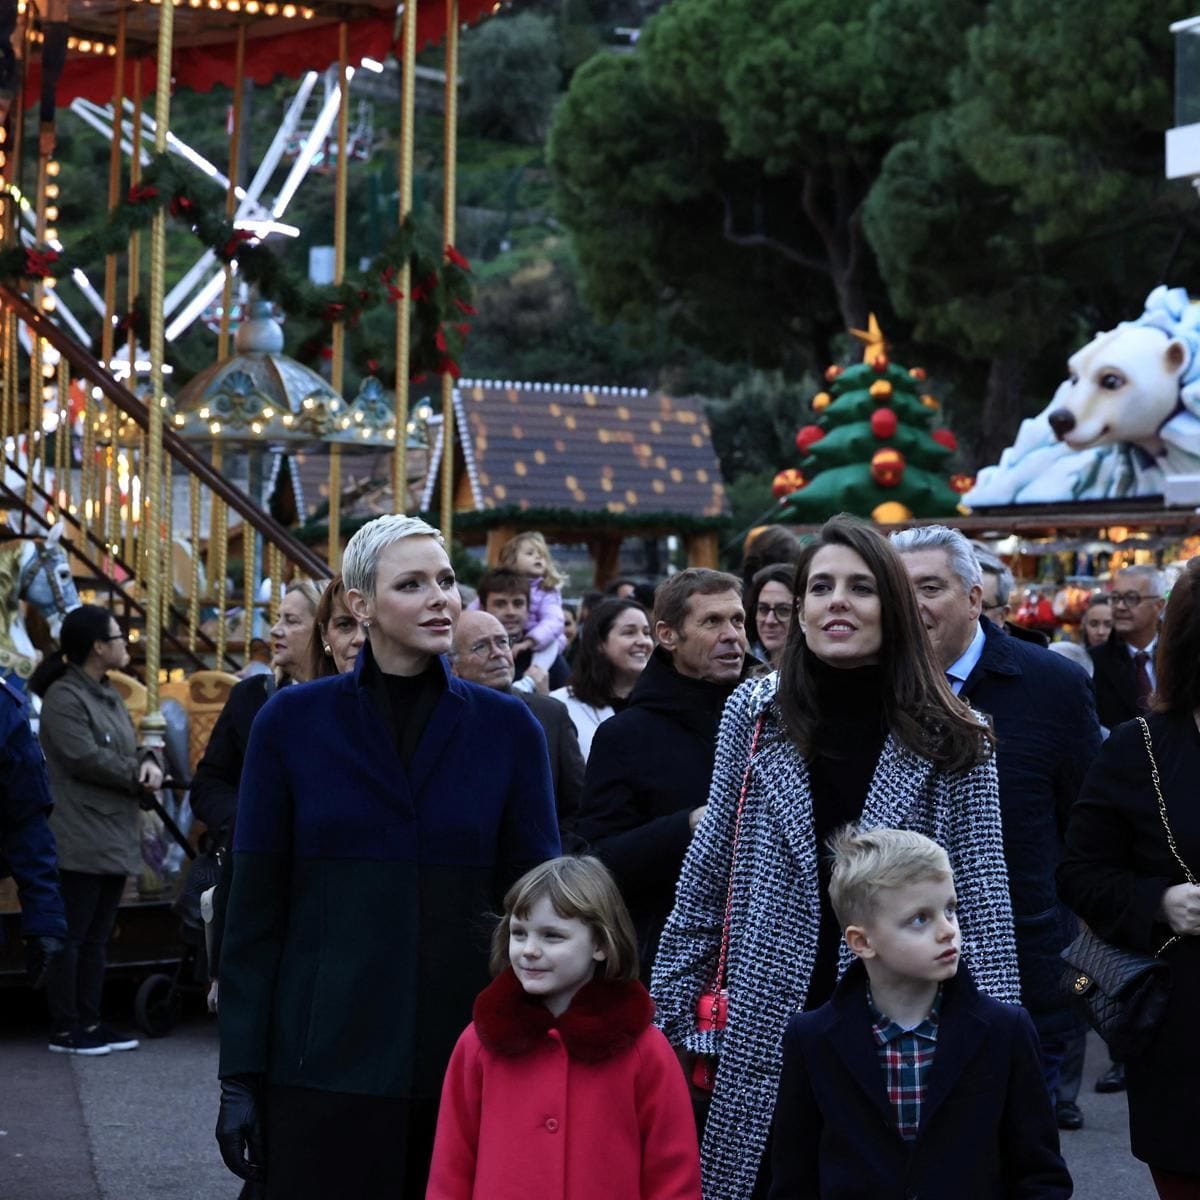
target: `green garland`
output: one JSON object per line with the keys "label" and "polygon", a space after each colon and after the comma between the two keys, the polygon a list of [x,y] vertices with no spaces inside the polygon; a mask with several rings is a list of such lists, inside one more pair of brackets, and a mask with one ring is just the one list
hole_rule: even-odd
{"label": "green garland", "polygon": [[[290,270],[279,255],[262,243],[251,245],[254,236],[195,200],[190,176],[166,153],[156,156],[101,228],[58,252],[44,245],[0,250],[0,278],[9,283],[67,276],[75,269],[126,249],[131,235],[149,228],[155,216],[164,209],[190,227],[195,236],[225,264],[237,260],[239,276],[294,319],[318,321],[323,329],[338,322],[345,326],[354,360],[380,370],[356,335],[360,318],[369,310],[406,299],[412,303],[411,374],[440,373],[459,374],[458,363],[469,329],[466,318],[473,315],[468,261],[451,245],[439,253],[416,230],[410,216],[401,223],[364,272],[335,286],[317,287]],[[146,333],[145,307],[135,302],[134,311],[125,318],[126,328]],[[318,336],[302,346],[298,357],[310,359],[319,356],[327,339]],[[396,284],[405,263],[411,264],[411,292],[406,298]]]}
{"label": "green garland", "polygon": [[[545,533],[557,528],[604,531],[627,531],[631,534],[650,528],[668,527],[680,534],[718,532],[729,527],[731,519],[727,517],[704,517],[668,512],[627,513],[617,514],[605,511],[584,511],[562,508],[520,508],[516,505],[481,511],[455,512],[454,531],[486,531],[501,525],[518,525],[522,528],[541,528]],[[303,543],[311,546],[327,538],[327,506],[323,506],[293,533]],[[346,539],[374,517],[345,517],[339,522],[342,539]],[[424,512],[415,514],[436,527],[440,520],[440,512]]]}

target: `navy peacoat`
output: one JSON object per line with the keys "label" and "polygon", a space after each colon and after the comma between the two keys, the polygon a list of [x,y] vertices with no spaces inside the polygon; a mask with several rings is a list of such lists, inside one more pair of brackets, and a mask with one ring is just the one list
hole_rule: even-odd
{"label": "navy peacoat", "polygon": [[845,972],[830,1002],[793,1018],[785,1034],[783,1071],[774,1119],[770,1200],[985,1200],[1064,1200],[1072,1194],[1072,1181],[1059,1151],[1058,1132],[1043,1079],[1035,1030],[1023,1009],[993,1000],[978,992],[965,966],[945,986],[936,1047],[915,1141],[901,1138],[887,1093],[866,999],[867,975],[860,961]]}
{"label": "navy peacoat", "polygon": [[544,735],[521,700],[450,676],[427,722],[409,769],[405,769],[364,677],[369,645],[352,672],[277,691],[253,722],[241,780],[234,844],[234,870],[221,963],[221,1075],[264,1075],[270,1084],[380,1097],[417,1099],[437,1097],[446,1063],[479,990],[488,982],[488,942],[504,891],[524,870],[560,852]]}
{"label": "navy peacoat", "polygon": [[1076,665],[1032,643],[1012,638],[983,618],[985,642],[981,658],[962,689],[961,696],[990,719],[997,739],[997,765],[1005,854],[1011,891],[1023,1006],[1028,1009],[1043,1040],[1060,1039],[1082,1026],[1059,986],[1063,969],[1059,954],[1078,932],[1075,918],[1056,896],[1055,873],[1061,856],[1068,816],[1102,740],[1091,688],[1085,672]]}

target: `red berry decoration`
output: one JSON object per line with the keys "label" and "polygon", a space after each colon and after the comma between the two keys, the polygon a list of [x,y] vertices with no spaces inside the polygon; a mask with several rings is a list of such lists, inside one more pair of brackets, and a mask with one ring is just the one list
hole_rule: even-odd
{"label": "red berry decoration", "polygon": [[951,430],[944,428],[940,428],[932,431],[931,435],[934,441],[952,452],[956,452],[958,448],[957,438]]}
{"label": "red berry decoration", "polygon": [[911,378],[919,382],[924,382],[928,377],[925,369],[920,367],[914,367],[909,370],[909,374]]}
{"label": "red berry decoration", "polygon": [[802,473],[798,469],[790,468],[779,472],[774,478],[772,486],[773,495],[777,498],[782,499],[805,486],[806,481]]}
{"label": "red berry decoration", "polygon": [[870,428],[875,437],[881,439],[891,439],[895,434],[898,427],[898,420],[894,411],[890,408],[882,407],[874,411],[870,419]]}
{"label": "red berry decoration", "polygon": [[796,448],[802,453],[806,453],[811,446],[822,439],[825,435],[825,431],[819,426],[814,424],[810,424],[800,428],[795,439]]}
{"label": "red berry decoration", "polygon": [[877,451],[871,459],[871,475],[874,482],[881,487],[894,487],[899,485],[902,480],[906,464],[904,456],[897,450],[888,448]]}
{"label": "red berry decoration", "polygon": [[827,383],[832,383],[841,375],[843,368],[837,365],[831,365],[825,370],[824,377]]}
{"label": "red berry decoration", "polygon": [[872,367],[877,373],[882,374],[888,369],[889,361],[886,356],[881,354],[876,356],[872,362]]}

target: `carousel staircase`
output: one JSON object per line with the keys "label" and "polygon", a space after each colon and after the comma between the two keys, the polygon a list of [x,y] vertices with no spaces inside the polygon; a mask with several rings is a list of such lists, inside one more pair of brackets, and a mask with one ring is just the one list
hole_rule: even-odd
{"label": "carousel staircase", "polygon": [[[163,459],[174,479],[187,478],[190,503],[189,538],[179,538],[180,519],[172,519],[173,537],[144,536],[145,523],[135,519],[133,503],[118,503],[114,447],[103,439],[122,417],[147,431],[150,413],[146,404],[104,370],[94,355],[19,293],[0,284],[0,308],[4,312],[5,362],[15,372],[16,321],[57,353],[59,428],[72,428],[68,379],[86,383],[81,439],[76,435],[70,447],[42,438],[41,452],[24,456],[8,453],[0,505],[21,515],[21,531],[34,539],[46,535],[53,521],[62,521],[79,589],[110,608],[128,630],[136,662],[143,628],[151,618],[146,601],[145,576],[150,553],[162,554],[164,593],[157,617],[161,630],[162,666],[169,671],[235,670],[245,664],[247,647],[224,634],[227,599],[201,581],[200,544],[208,542],[204,563],[208,580],[227,577],[228,514],[241,518],[243,546],[251,530],[262,540],[261,570],[245,581],[243,609],[253,607],[264,582],[269,582],[271,599],[257,611],[270,621],[274,620],[282,580],[298,577],[325,578],[331,574],[327,563],[222,474],[220,469],[163,423]],[[29,408],[14,380],[0,382],[0,446],[27,436]],[[175,552],[182,543],[195,563],[181,587]],[[215,609],[217,630],[201,628],[201,613]],[[200,530],[198,513],[211,513],[210,530]]]}

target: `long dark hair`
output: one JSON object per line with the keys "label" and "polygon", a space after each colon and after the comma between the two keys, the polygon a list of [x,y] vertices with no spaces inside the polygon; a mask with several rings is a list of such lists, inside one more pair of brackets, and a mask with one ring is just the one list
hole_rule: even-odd
{"label": "long dark hair", "polygon": [[754,574],[745,606],[746,628],[751,648],[760,643],[756,611],[757,603],[766,584],[776,581],[790,590],[794,587],[796,569],[792,564],[780,562],[765,566]]}
{"label": "long dark hair", "polygon": [[[813,542],[804,548],[797,563],[793,591],[802,610],[813,559],[826,546],[844,546],[859,555],[874,576],[880,600],[882,641],[879,659],[883,677],[883,710],[888,729],[907,748],[955,774],[973,767],[987,757],[995,740],[964,703],[954,696],[936,663],[917,605],[912,585],[897,552],[872,526],[842,513],[826,522]],[[813,754],[819,717],[819,700],[815,682],[805,660],[807,646],[798,620],[794,620],[782,655],[777,704],[789,735],[806,758]]]}
{"label": "long dark hair", "polygon": [[108,639],[112,616],[106,608],[92,604],[84,604],[66,614],[60,629],[60,651],[43,659],[30,678],[29,687],[36,695],[44,697],[49,688],[65,673],[69,664],[80,666],[86,661],[96,642]]}
{"label": "long dark hair", "polygon": [[1190,712],[1200,707],[1200,557],[1193,557],[1172,587],[1165,611],[1156,649],[1156,670],[1157,684],[1153,698],[1152,711],[1159,713]]}
{"label": "long dark hair", "polygon": [[593,609],[584,623],[577,638],[579,648],[573,664],[570,685],[575,697],[584,703],[602,708],[613,701],[616,678],[615,668],[603,651],[603,643],[624,612],[634,610],[649,621],[649,617],[642,605],[630,598],[618,599],[605,599]]}

